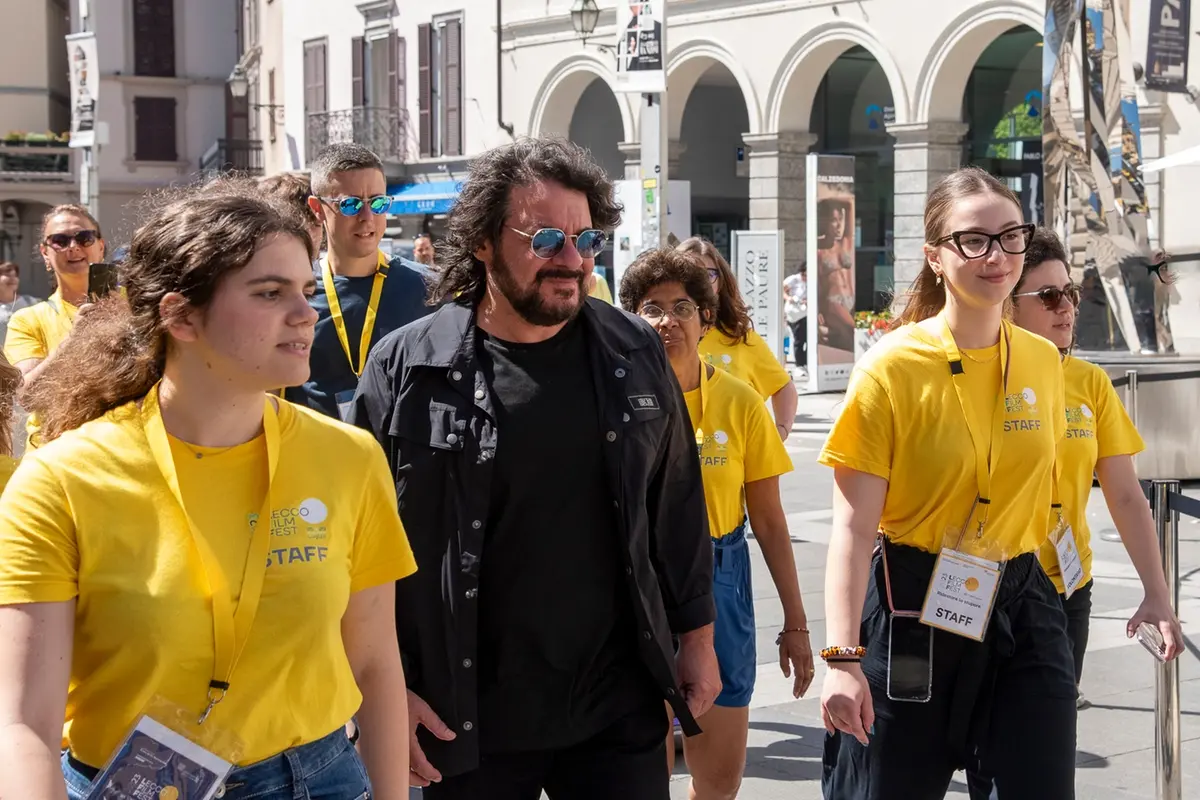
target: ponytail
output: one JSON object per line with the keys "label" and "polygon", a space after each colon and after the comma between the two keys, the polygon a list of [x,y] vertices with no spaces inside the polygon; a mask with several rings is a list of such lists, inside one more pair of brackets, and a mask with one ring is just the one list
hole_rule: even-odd
{"label": "ponytail", "polygon": [[27,385],[20,395],[20,403],[39,418],[40,426],[37,444],[44,444],[127,403],[142,398],[163,377],[164,349],[160,334],[148,336],[139,330],[125,297],[113,293],[76,320],[73,330],[51,357],[35,381]]}

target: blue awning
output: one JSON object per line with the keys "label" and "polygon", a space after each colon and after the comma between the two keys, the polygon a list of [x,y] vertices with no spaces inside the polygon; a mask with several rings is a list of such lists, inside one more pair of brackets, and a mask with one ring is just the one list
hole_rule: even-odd
{"label": "blue awning", "polygon": [[443,214],[448,213],[455,201],[462,186],[462,181],[437,181],[389,187],[392,202],[389,213],[393,215],[410,215]]}

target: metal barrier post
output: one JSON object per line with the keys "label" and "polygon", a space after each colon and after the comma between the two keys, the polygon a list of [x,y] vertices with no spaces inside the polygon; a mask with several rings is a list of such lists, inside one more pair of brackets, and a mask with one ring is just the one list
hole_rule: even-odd
{"label": "metal barrier post", "polygon": [[[1157,796],[1159,800],[1182,800],[1180,690],[1177,660],[1156,665],[1155,740],[1157,783]],[[1178,547],[1178,512],[1169,509],[1169,494],[1180,492],[1180,481],[1156,479],[1153,483],[1153,508],[1165,576],[1170,595],[1172,611],[1177,614],[1179,603]]]}

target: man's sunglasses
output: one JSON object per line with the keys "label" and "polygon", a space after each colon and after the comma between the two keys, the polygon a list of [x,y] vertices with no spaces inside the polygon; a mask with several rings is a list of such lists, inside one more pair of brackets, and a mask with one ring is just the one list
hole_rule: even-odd
{"label": "man's sunglasses", "polygon": [[389,195],[377,195],[366,199],[355,196],[335,198],[319,197],[320,200],[337,209],[341,215],[349,217],[358,216],[366,206],[375,215],[382,215],[388,212],[391,205],[392,199]]}
{"label": "man's sunglasses", "polygon": [[555,228],[542,228],[531,234],[510,227],[509,229],[530,241],[530,246],[534,255],[543,260],[547,260],[556,256],[563,251],[568,239],[572,240],[581,258],[594,258],[603,251],[608,237],[601,231],[592,229],[585,230],[575,235],[566,234],[563,230]]}
{"label": "man's sunglasses", "polygon": [[1081,301],[1081,287],[1072,283],[1062,288],[1054,287],[1046,287],[1033,292],[1016,293],[1012,297],[1036,297],[1040,299],[1046,310],[1053,311],[1057,310],[1064,296],[1068,298],[1072,305],[1077,308]]}
{"label": "man's sunglasses", "polygon": [[86,248],[95,244],[99,238],[98,230],[82,230],[73,234],[57,233],[46,236],[44,240],[45,245],[57,251],[63,251],[69,248],[73,243],[82,248]]}

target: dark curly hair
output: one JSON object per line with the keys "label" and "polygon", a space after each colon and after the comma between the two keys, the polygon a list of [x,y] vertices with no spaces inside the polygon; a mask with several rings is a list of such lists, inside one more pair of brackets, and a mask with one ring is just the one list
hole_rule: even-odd
{"label": "dark curly hair", "polygon": [[449,300],[472,304],[480,295],[486,282],[486,268],[474,255],[485,243],[498,244],[510,212],[509,205],[512,187],[551,181],[586,195],[593,227],[606,232],[614,230],[621,219],[622,206],[615,200],[612,181],[586,150],[566,139],[555,137],[538,138],[522,137],[514,142],[487,151],[473,161],[466,181],[449,215],[447,236],[439,249],[441,273],[430,293],[429,305],[438,305]]}
{"label": "dark curly hair", "polygon": [[642,253],[624,272],[619,292],[620,303],[625,310],[635,314],[639,312],[642,303],[651,290],[664,283],[680,283],[699,310],[701,321],[705,324],[712,324],[716,317],[718,302],[705,268],[695,256],[670,248],[661,248]]}
{"label": "dark curly hair", "polygon": [[675,246],[678,251],[700,259],[708,259],[720,273],[715,326],[722,334],[733,340],[746,343],[748,335],[753,326],[748,307],[741,295],[737,279],[732,268],[712,242],[694,235]]}
{"label": "dark curly hair", "polygon": [[[1047,261],[1058,260],[1070,267],[1070,258],[1065,247],[1056,233],[1051,229],[1039,226],[1035,230],[1028,248],[1025,253],[1022,273],[1012,292],[1013,296],[1020,292],[1025,283],[1029,271]],[[1018,300],[1014,296],[1014,303]]]}

